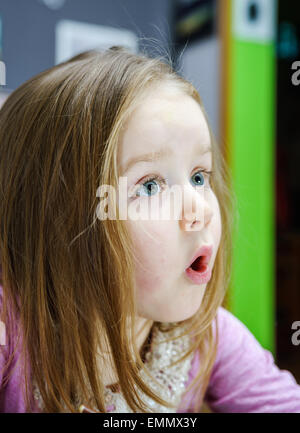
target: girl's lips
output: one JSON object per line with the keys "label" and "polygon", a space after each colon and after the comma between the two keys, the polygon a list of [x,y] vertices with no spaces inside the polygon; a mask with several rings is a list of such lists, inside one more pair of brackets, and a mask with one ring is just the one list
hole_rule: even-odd
{"label": "girl's lips", "polygon": [[185,272],[189,279],[194,283],[199,285],[208,283],[211,278],[211,273],[212,275],[211,269],[207,266],[209,265],[205,265],[204,268],[204,270],[202,272],[198,271],[194,271],[190,266]]}
{"label": "girl's lips", "polygon": [[188,265],[187,268],[189,268],[197,258],[201,256],[202,258],[202,263],[204,264],[208,264],[212,255],[213,249],[212,245],[205,245],[207,246],[203,246],[199,249],[197,251],[194,255],[192,259]]}
{"label": "girl's lips", "polygon": [[[210,259],[212,255],[213,248],[210,244],[209,246],[203,246],[197,251],[189,265],[185,271],[186,274],[191,281],[195,284],[206,284],[211,278],[211,274],[212,274],[211,270],[209,266]],[[197,258],[201,257],[201,259]],[[192,267],[193,264],[193,269]]]}

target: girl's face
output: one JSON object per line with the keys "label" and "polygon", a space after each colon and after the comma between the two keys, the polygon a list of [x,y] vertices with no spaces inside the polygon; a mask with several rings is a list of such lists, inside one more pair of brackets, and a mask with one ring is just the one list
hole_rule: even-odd
{"label": "girl's face", "polygon": [[[120,145],[118,156],[120,175],[126,178],[130,199],[126,197],[128,209],[131,205],[141,210],[160,196],[161,201],[158,206],[162,211],[168,204],[166,198],[162,193],[175,185],[184,191],[184,196],[190,204],[189,208],[184,207],[184,200],[178,208],[173,204],[177,218],[172,217],[167,220],[163,219],[136,220],[129,216],[126,222],[135,246],[136,268],[136,291],[138,311],[139,316],[153,321],[170,322],[182,321],[194,315],[200,307],[207,283],[201,284],[190,280],[185,271],[190,264],[197,251],[203,246],[212,246],[212,253],[208,265],[212,271],[221,236],[221,221],[219,205],[216,197],[209,184],[209,176],[202,171],[211,171],[212,165],[211,143],[208,127],[200,107],[195,100],[169,84],[150,92],[139,107],[134,111],[127,124]],[[135,162],[128,169],[128,163],[134,158],[150,154],[153,158],[156,152],[169,152],[164,156],[159,156],[158,159]],[[149,181],[155,175],[157,179]]]}

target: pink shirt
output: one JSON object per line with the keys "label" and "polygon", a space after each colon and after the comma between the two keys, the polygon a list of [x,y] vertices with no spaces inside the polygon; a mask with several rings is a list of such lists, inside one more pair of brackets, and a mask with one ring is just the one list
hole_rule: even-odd
{"label": "pink shirt", "polygon": [[[244,324],[231,313],[220,306],[218,313],[219,342],[216,359],[204,399],[213,412],[226,413],[300,413],[300,386],[290,372],[286,370],[281,370],[275,365],[272,353],[264,349]],[[192,380],[199,368],[199,358],[197,353],[193,360],[187,384]],[[193,400],[191,392],[181,404],[177,412],[188,412]]]}
{"label": "pink shirt", "polygon": [[[205,396],[205,401],[213,412],[260,412],[264,413],[275,412],[300,412],[300,387],[290,372],[280,369],[275,365],[272,354],[261,346],[248,329],[240,321],[224,308],[220,307],[217,312],[218,316],[219,342],[217,354],[209,384]],[[25,412],[25,404],[21,389],[22,379],[18,363],[7,385],[3,388],[2,383],[3,379],[2,370],[4,362],[12,351],[12,347],[11,343],[0,346],[0,412],[8,412],[12,413]],[[193,396],[191,391],[183,398],[177,411],[179,413],[192,412]],[[191,382],[199,369],[199,357],[197,352],[193,359],[186,386]],[[15,366],[19,353],[18,351],[11,367]],[[3,288],[0,285],[0,301]]]}

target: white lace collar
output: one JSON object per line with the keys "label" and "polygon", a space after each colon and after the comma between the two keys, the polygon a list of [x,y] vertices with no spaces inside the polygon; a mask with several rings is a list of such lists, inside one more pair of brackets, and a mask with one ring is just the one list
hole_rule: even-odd
{"label": "white lace collar", "polygon": [[[188,351],[190,343],[190,336],[186,335],[178,339],[166,342],[167,339],[180,335],[182,332],[182,327],[165,332],[160,331],[157,326],[153,326],[151,349],[145,356],[145,365],[150,373],[163,387],[158,386],[153,379],[148,376],[143,369],[141,372],[141,376],[144,381],[154,392],[167,401],[174,404],[175,408],[169,408],[154,401],[137,388],[138,394],[149,409],[149,412],[158,413],[164,412],[169,413],[174,413],[179,406],[185,387],[185,383],[188,379],[188,374],[192,364],[193,352],[185,359],[176,365],[168,366],[173,362],[179,359]],[[112,413],[128,413],[132,412],[121,392],[113,392],[109,387],[105,387],[105,392],[106,410]],[[43,409],[42,399],[39,391],[35,385],[34,390],[34,397],[41,411]]]}
{"label": "white lace collar", "polygon": [[[137,392],[149,409],[149,412],[159,413],[164,412],[170,413],[175,412],[179,405],[185,388],[185,383],[188,379],[188,375],[193,357],[193,352],[185,359],[176,365],[170,366],[169,365],[183,356],[189,349],[190,339],[189,334],[178,339],[167,342],[165,340],[173,337],[178,336],[182,333],[182,328],[173,330],[166,332],[161,332],[156,325],[153,330],[151,349],[146,355],[145,365],[153,376],[163,387],[158,386],[142,369],[141,376],[144,381],[154,392],[167,401],[175,405],[175,408],[169,408],[154,401],[143,393],[138,388]],[[114,413],[127,413],[132,411],[123,397],[121,393],[114,393],[110,388],[106,388],[106,393],[107,411]]]}

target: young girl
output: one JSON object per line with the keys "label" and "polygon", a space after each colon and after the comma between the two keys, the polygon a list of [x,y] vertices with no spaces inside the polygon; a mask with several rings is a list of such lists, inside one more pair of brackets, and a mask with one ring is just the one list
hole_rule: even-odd
{"label": "young girl", "polygon": [[[0,412],[200,412],[204,401],[215,412],[300,412],[300,387],[290,373],[278,369],[271,354],[260,345],[246,327],[222,306],[230,276],[230,248],[233,208],[228,175],[222,155],[214,141],[197,91],[162,59],[132,54],[117,46],[103,52],[85,52],[30,79],[11,94],[0,111],[0,248],[2,269],[1,288],[1,318],[6,330],[0,349]],[[155,219],[148,212],[149,206],[162,213],[170,206],[171,189],[176,186],[185,193],[183,205],[176,194],[172,196],[172,217]],[[119,214],[124,205],[129,214],[124,218]],[[102,195],[102,186],[109,186],[107,196]],[[117,189],[125,181],[125,190]],[[146,218],[134,218],[142,213]]]}

